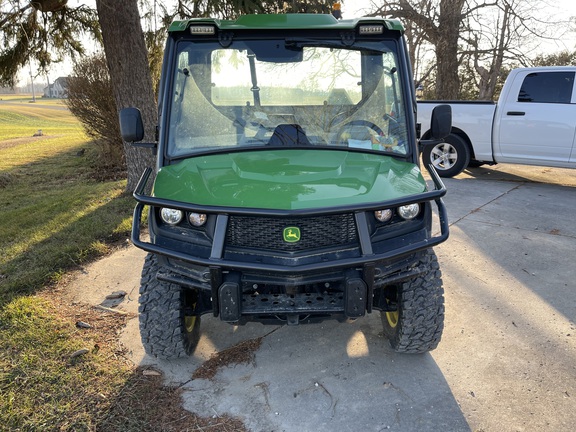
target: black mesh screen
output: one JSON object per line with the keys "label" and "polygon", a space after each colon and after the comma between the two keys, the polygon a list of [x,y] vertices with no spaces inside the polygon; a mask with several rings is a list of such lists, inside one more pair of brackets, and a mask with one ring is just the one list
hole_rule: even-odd
{"label": "black mesh screen", "polygon": [[[275,251],[282,251],[291,252],[345,245],[356,242],[357,234],[355,222],[353,214],[340,214],[328,216],[289,218],[230,216],[226,239],[226,246],[233,247],[254,248]],[[292,243],[284,241],[283,232],[286,227],[298,227],[301,233],[300,241]]]}

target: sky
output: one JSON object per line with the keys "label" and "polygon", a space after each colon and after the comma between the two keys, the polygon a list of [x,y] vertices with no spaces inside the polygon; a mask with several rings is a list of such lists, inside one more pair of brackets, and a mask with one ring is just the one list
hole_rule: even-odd
{"label": "sky", "polygon": [[[544,16],[540,17],[541,20],[546,21],[565,19],[572,16],[576,17],[576,0],[543,0],[548,2],[550,6],[544,14],[549,16]],[[352,18],[362,16],[363,12],[373,10],[372,4],[382,4],[384,0],[342,0],[342,12],[344,18]],[[576,49],[576,33],[572,33],[558,41],[543,42],[540,47],[543,53],[552,53],[567,49],[570,50]],[[71,62],[68,61],[61,64],[54,64],[49,73],[50,82],[53,82],[57,77],[69,75],[72,69]],[[95,7],[95,0],[69,0],[67,5],[74,7],[80,4],[85,4]],[[22,85],[29,83],[29,78],[30,70],[26,67],[20,74],[21,78],[20,83]],[[37,77],[34,82],[46,82],[46,77]]]}

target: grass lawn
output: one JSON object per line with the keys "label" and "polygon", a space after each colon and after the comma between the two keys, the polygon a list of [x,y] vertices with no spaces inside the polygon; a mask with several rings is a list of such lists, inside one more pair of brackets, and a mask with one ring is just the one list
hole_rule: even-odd
{"label": "grass lawn", "polygon": [[[27,105],[13,107],[0,106],[0,207],[2,214],[0,221],[0,245],[3,252],[0,256],[0,295],[5,299],[14,294],[31,293],[58,276],[63,271],[105,252],[110,241],[126,235],[129,230],[132,199],[124,193],[125,181],[99,182],[93,179],[95,169],[91,164],[91,148],[77,120],[66,110],[34,106],[26,113]],[[33,137],[38,128],[43,130],[43,136]]]}
{"label": "grass lawn", "polygon": [[[118,342],[118,333],[128,318],[81,305],[70,306],[63,301],[55,283],[68,271],[111,251],[119,241],[124,244],[129,233],[133,198],[124,192],[125,180],[97,181],[97,168],[93,166],[94,150],[77,121],[60,102],[31,103],[14,98],[8,102],[2,94],[0,104],[0,258],[0,430],[21,431],[189,431],[243,430],[242,425],[232,422],[222,430],[222,419],[201,419],[181,410],[178,391],[162,386],[160,377],[146,376],[123,357],[123,349]],[[89,331],[75,326],[78,315],[97,324]],[[33,137],[40,128],[43,135]]]}

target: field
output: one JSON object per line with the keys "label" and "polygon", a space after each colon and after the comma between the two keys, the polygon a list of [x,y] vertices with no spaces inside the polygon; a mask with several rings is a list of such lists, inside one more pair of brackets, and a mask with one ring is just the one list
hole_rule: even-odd
{"label": "field", "polygon": [[[0,293],[0,430],[21,431],[76,431],[213,430],[209,420],[199,419],[180,411],[178,391],[161,386],[161,377],[145,376],[125,358],[117,336],[127,317],[118,314],[102,312],[81,304],[71,305],[61,299],[68,271],[81,269],[82,265],[127,244],[133,200],[125,191],[125,180],[99,181],[94,163],[94,146],[87,138],[81,126],[62,102],[37,99],[37,103],[29,103],[30,98],[1,95],[0,102]],[[97,324],[88,330],[79,328],[76,324],[79,316]]]}

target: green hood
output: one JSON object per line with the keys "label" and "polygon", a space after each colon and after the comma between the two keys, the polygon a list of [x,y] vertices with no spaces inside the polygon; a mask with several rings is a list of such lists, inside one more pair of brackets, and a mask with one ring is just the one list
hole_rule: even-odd
{"label": "green hood", "polygon": [[380,202],[421,193],[426,190],[426,184],[419,169],[413,164],[397,160],[389,156],[356,152],[325,150],[265,150],[198,156],[160,169],[156,178],[153,193],[155,197],[199,205],[287,210],[321,208]]}

